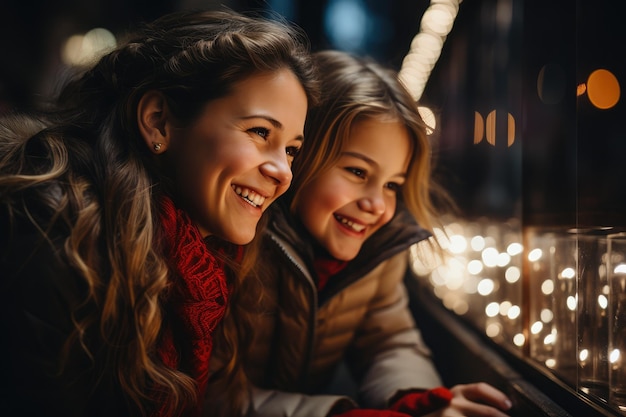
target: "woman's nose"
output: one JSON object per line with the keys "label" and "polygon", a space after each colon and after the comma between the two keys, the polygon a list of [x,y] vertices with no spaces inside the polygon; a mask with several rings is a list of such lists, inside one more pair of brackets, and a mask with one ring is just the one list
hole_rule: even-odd
{"label": "woman's nose", "polygon": [[285,186],[290,184],[292,179],[292,173],[290,164],[287,156],[284,151],[278,154],[278,152],[274,152],[269,160],[261,165],[261,171],[263,175],[273,180],[278,186]]}

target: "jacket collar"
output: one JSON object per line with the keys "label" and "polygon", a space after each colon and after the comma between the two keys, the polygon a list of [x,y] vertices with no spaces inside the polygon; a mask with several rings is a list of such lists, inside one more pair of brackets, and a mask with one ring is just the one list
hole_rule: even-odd
{"label": "jacket collar", "polygon": [[[412,245],[431,236],[430,232],[419,226],[402,202],[398,201],[396,213],[390,222],[381,228],[366,241],[355,259],[350,262],[328,285],[329,291],[336,286],[344,286],[360,278],[383,261],[407,249]],[[270,222],[266,231],[269,236],[275,236],[290,246],[284,250],[293,253],[297,253],[305,264],[309,274],[313,275],[313,263],[315,252],[314,239],[295,216],[289,211],[289,202],[288,198],[282,198],[270,207]]]}

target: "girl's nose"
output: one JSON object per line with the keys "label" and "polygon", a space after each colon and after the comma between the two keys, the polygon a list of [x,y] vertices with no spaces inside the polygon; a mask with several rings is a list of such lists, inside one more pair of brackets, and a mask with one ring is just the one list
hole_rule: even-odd
{"label": "girl's nose", "polygon": [[370,195],[360,199],[358,202],[358,205],[361,210],[374,214],[379,215],[384,213],[386,207],[382,195],[376,194]]}

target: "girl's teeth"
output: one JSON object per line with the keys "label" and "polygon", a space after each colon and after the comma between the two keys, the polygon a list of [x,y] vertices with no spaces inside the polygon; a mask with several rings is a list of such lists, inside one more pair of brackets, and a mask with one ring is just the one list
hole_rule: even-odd
{"label": "girl's teeth", "polygon": [[340,222],[345,225],[349,227],[353,230],[359,232],[360,232],[365,229],[365,226],[358,224],[355,223],[345,218],[341,217],[339,217]]}

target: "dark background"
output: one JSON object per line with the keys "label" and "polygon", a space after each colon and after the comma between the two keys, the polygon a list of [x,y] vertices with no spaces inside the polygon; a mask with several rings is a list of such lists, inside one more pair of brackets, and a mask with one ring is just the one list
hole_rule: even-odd
{"label": "dark background", "polygon": [[[622,97],[614,108],[603,111],[592,106],[586,96],[576,97],[576,86],[585,82],[591,71],[601,68],[610,69],[621,84],[626,83],[626,61],[623,56],[626,34],[612,0],[465,0],[460,5],[459,14],[421,99],[421,103],[430,107],[438,117],[438,130],[433,142],[437,167],[435,176],[450,192],[461,208],[461,216],[468,218],[487,217],[497,222],[514,218],[526,226],[626,226],[626,188],[622,174],[626,147],[625,111]],[[217,7],[222,4],[236,10],[275,11],[300,26],[307,32],[314,50],[327,48],[346,49],[362,55],[368,55],[397,70],[419,28],[421,17],[429,4],[429,0],[300,0],[234,1],[166,0],[93,0],[0,0],[0,114],[15,108],[26,108],[51,89],[58,71],[60,46],[71,35],[99,26],[120,34],[136,24],[175,10]],[[474,121],[477,114],[484,119],[495,109],[495,143],[474,143]],[[361,8],[330,26],[325,21],[330,10],[347,1]],[[357,21],[362,36],[356,45],[342,43],[335,37],[334,29],[345,29]],[[546,73],[541,93],[552,100],[541,100],[538,88],[538,73],[547,66],[559,71]],[[514,140],[510,147],[507,142],[508,116],[514,119]]]}
{"label": "dark background", "polygon": [[[277,12],[306,30],[314,49],[333,47],[345,49],[342,45],[333,43],[331,37],[324,27],[325,12],[342,1],[300,1],[280,0],[276,1],[234,0],[230,1],[192,0],[1,0],[0,5],[0,50],[2,63],[0,67],[0,101],[4,106],[27,105],[31,103],[33,94],[45,91],[59,63],[59,54],[62,43],[70,36],[76,33],[83,33],[95,27],[103,27],[117,34],[133,28],[137,23],[153,20],[165,13],[183,9],[212,8],[224,6],[240,11]],[[370,55],[386,63],[398,68],[409,47],[411,39],[417,32],[422,14],[429,4],[429,0],[396,0],[392,1],[356,0],[356,4],[360,4],[367,15],[365,36],[360,47],[353,49],[356,53]]]}

